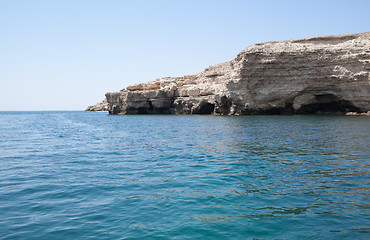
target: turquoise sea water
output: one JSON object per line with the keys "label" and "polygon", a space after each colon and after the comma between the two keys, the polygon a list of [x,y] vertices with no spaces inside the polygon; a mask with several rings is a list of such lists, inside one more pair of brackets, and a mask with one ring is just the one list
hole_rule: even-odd
{"label": "turquoise sea water", "polygon": [[187,116],[161,115],[110,116],[104,113],[78,112],[0,112],[0,239],[370,239],[369,195],[370,147],[370,117],[328,116]]}

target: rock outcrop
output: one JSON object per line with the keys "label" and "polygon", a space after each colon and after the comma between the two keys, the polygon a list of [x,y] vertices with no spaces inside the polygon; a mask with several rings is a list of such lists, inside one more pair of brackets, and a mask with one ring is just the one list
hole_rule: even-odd
{"label": "rock outcrop", "polygon": [[[370,32],[357,34],[319,37],[298,40],[267,42],[253,45],[240,53],[229,62],[214,65],[207,68],[202,72],[188,76],[163,78],[153,81],[130,86],[118,92],[106,92],[107,108],[110,114],[213,114],[230,115],[253,114],[297,114],[366,112],[370,110]],[[101,110],[102,104],[87,108],[87,110]]]}
{"label": "rock outcrop", "polygon": [[109,111],[109,104],[106,98],[103,101],[97,104],[90,106],[86,108],[86,111]]}

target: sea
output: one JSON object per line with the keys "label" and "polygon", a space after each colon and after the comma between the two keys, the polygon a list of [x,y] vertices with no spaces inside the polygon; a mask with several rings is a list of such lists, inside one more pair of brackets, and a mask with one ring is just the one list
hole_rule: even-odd
{"label": "sea", "polygon": [[297,116],[222,116],[200,115],[109,115],[105,112],[58,111],[42,112],[0,112],[0,239],[33,239],[37,240],[80,239],[307,239],[370,239],[370,118],[365,116]]}

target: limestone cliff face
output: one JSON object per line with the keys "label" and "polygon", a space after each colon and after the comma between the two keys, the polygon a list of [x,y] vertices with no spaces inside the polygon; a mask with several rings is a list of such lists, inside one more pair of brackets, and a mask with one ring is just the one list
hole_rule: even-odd
{"label": "limestone cliff face", "polygon": [[[158,113],[175,114],[218,114],[225,115],[254,114],[289,114],[365,112],[370,111],[370,32],[358,34],[320,37],[296,40],[260,43],[247,48],[229,62],[214,65],[207,68],[202,72],[196,74],[179,77],[158,79],[154,81],[130,86],[118,92],[106,92],[107,108],[110,114],[154,114]],[[93,105],[87,110],[95,110]]]}
{"label": "limestone cliff face", "polygon": [[97,104],[90,106],[86,108],[86,111],[109,111],[108,105],[109,106],[107,99],[105,98],[103,101]]}

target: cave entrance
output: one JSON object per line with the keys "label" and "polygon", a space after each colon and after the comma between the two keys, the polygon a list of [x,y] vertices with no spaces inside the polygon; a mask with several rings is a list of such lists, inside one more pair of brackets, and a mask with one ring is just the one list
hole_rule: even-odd
{"label": "cave entrance", "polygon": [[353,105],[350,101],[343,100],[336,96],[332,94],[323,94],[321,95],[317,95],[315,96],[315,100],[313,103],[302,106],[297,112],[297,113],[304,114],[342,114],[348,112],[357,112],[361,110]]}
{"label": "cave entrance", "polygon": [[212,114],[214,111],[215,105],[207,102],[203,102],[201,103],[200,103],[199,107],[195,112],[194,110],[193,114]]}

